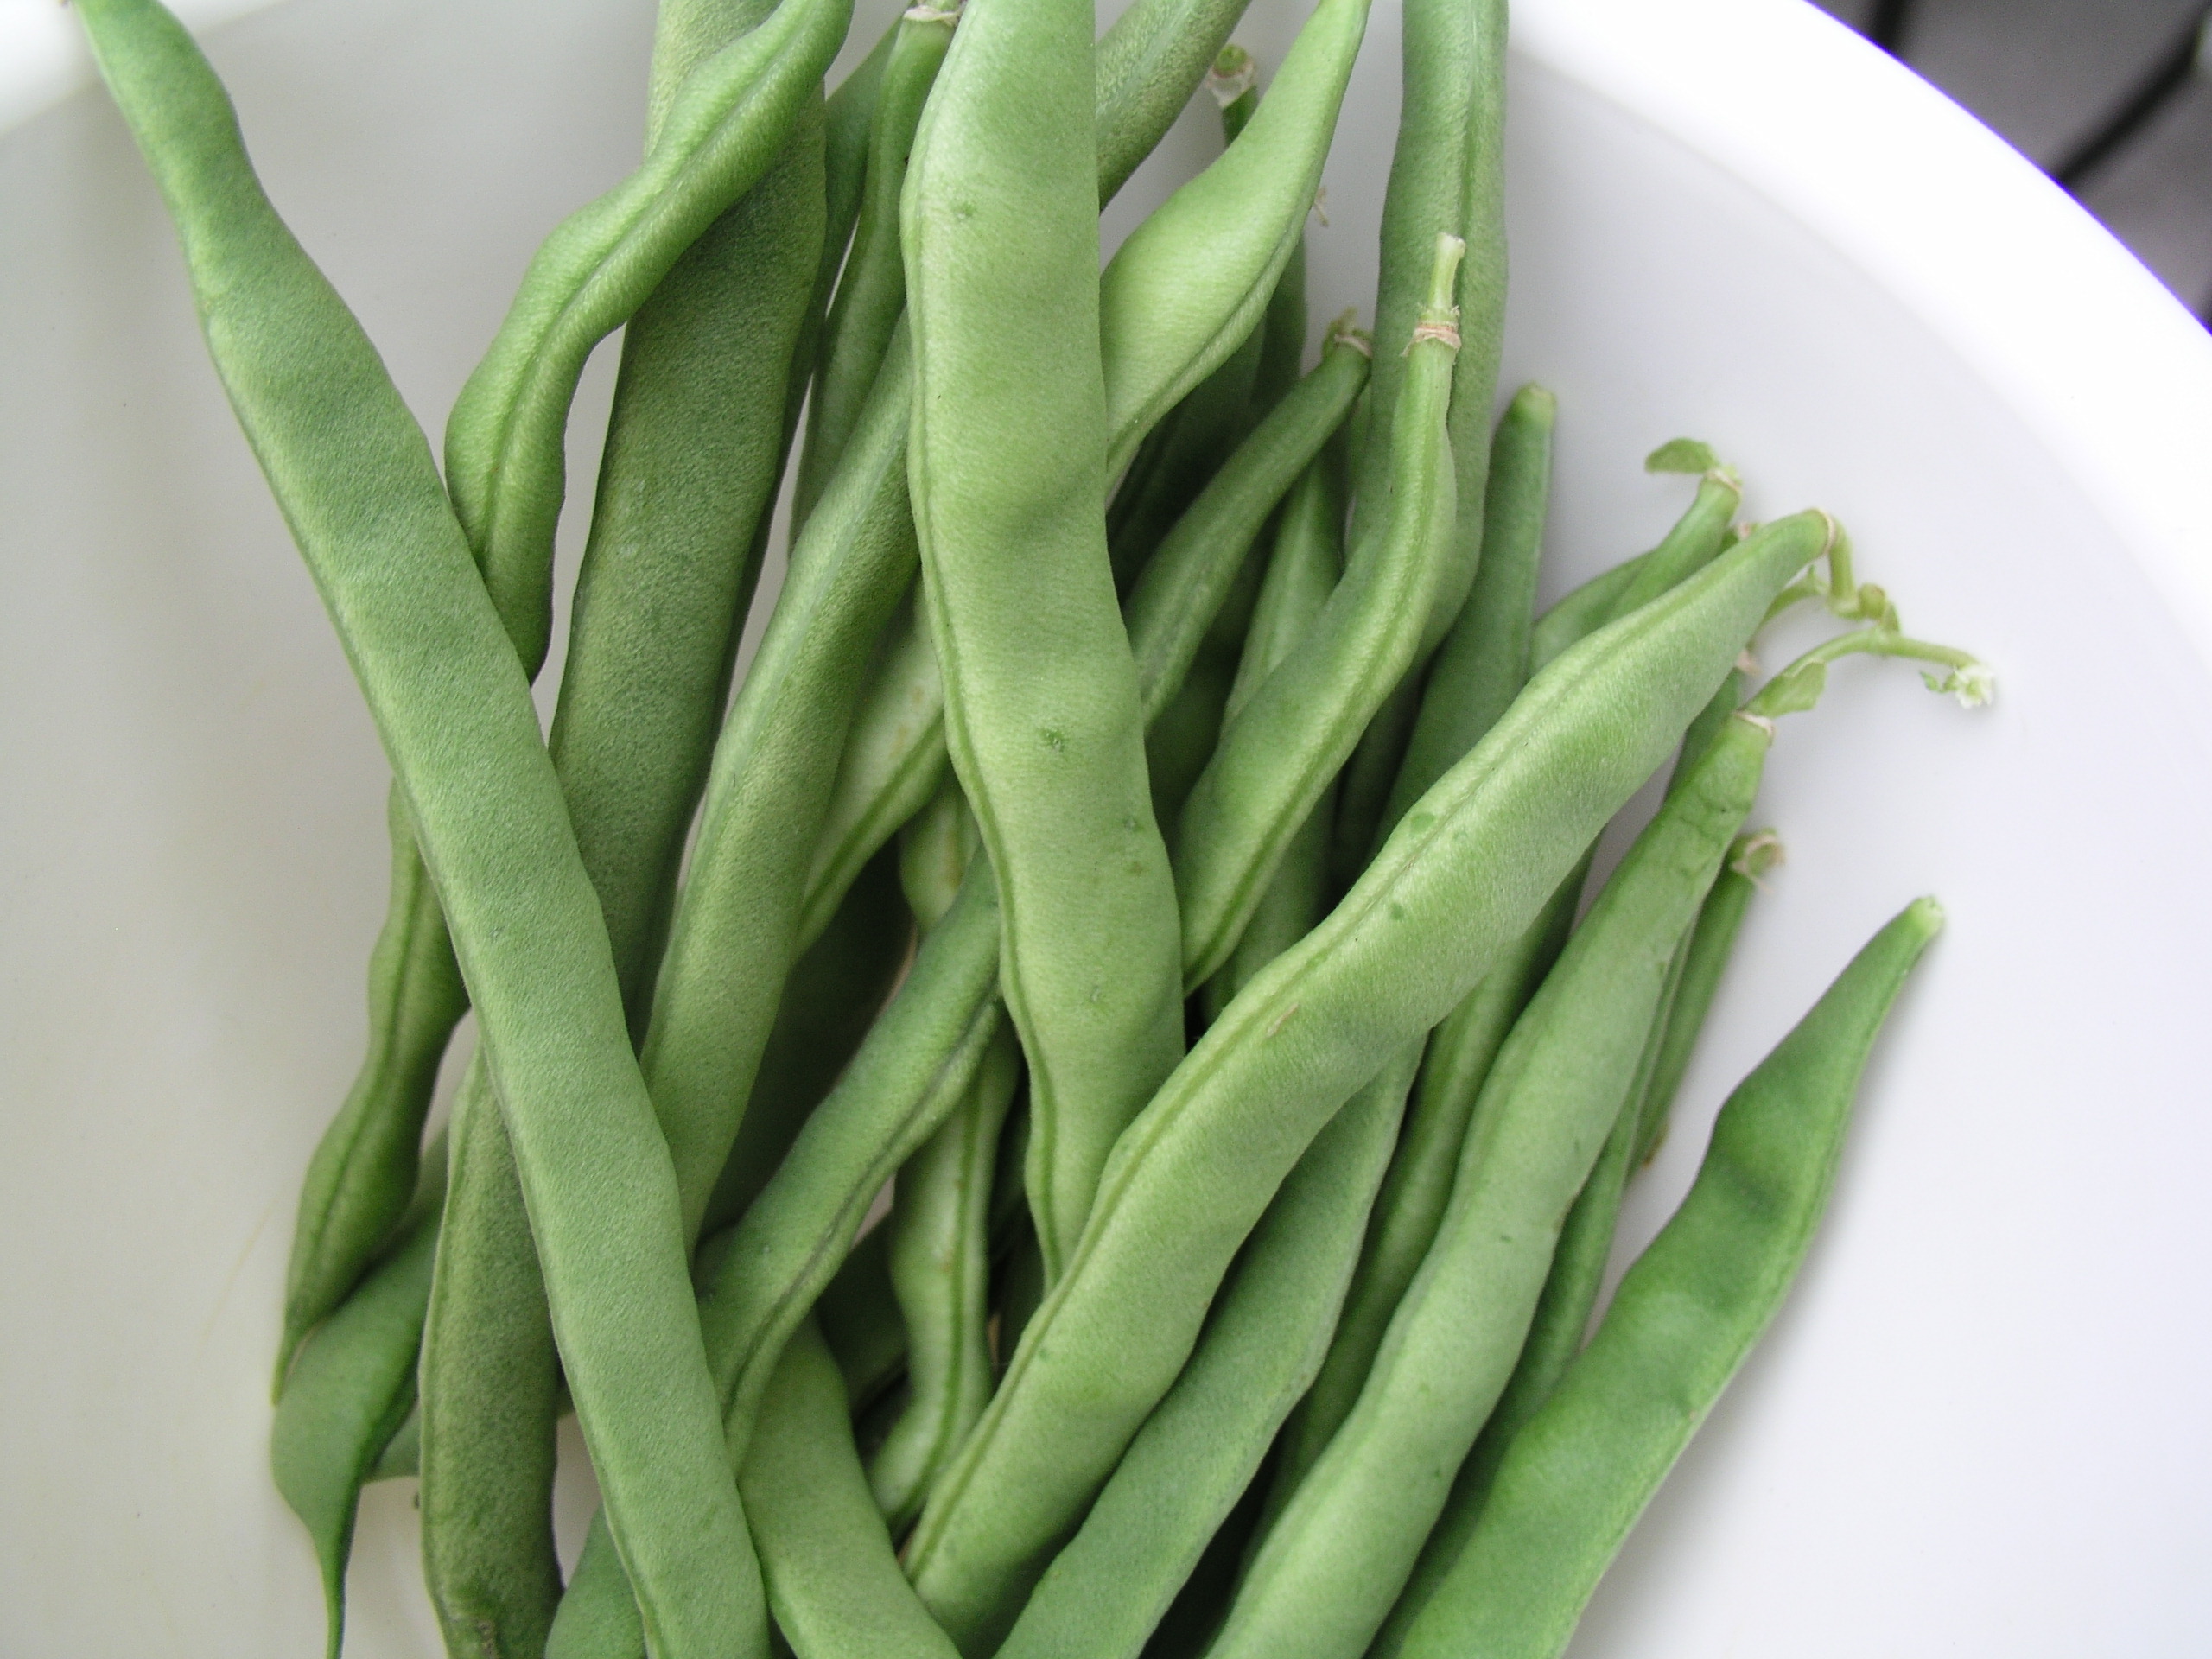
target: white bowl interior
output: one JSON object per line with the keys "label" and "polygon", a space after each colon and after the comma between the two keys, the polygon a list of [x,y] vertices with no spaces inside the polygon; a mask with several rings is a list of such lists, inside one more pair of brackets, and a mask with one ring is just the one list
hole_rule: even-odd
{"label": "white bowl interior", "polygon": [[[1619,0],[1527,0],[1513,85],[1510,382],[1540,378],[1561,398],[1550,592],[1655,540],[1688,493],[1638,463],[1663,438],[1703,436],[1744,471],[1758,517],[1819,503],[1840,513],[1914,630],[1980,652],[2003,676],[1995,709],[1966,714],[1891,664],[1840,669],[1822,709],[1783,728],[1761,810],[1792,854],[1755,908],[1669,1142],[1630,1205],[1626,1244],[1647,1239],[1687,1182],[1717,1104],[1874,927],[1916,893],[1938,893],[1952,917],[1875,1058],[1827,1229],[1787,1309],[1631,1540],[1573,1649],[1583,1656],[2180,1653],[2206,1625],[2209,1343],[2197,1314],[2208,1287],[2212,894],[2201,850],[2212,806],[2212,708],[2197,534],[2157,448],[2212,431],[2209,359],[2158,289],[1991,153],[1936,97],[1786,0],[1666,8],[1675,32],[1726,22],[1727,48],[1706,63]],[[1,1298],[13,1328],[0,1352],[0,1648],[12,1654],[310,1652],[321,1616],[308,1548],[265,1475],[266,1379],[298,1173],[359,1058],[363,964],[383,906],[385,763],[316,600],[206,365],[168,225],[118,121],[96,95],[71,99],[0,139],[0,482],[11,600],[0,620],[0,741],[11,807],[1,823]],[[211,38],[271,193],[378,340],[404,394],[434,432],[539,234],[628,167],[639,127],[647,15],[570,1],[290,0]],[[1779,116],[1833,120],[1839,86],[1873,87],[1932,137],[1899,211],[1954,195],[2000,247],[2052,242],[2111,321],[2020,333],[2039,277],[1979,308],[1910,238],[1870,242]],[[1312,238],[1315,322],[1366,298],[1395,105],[1396,14],[1378,8]],[[353,1572],[353,1651],[366,1659],[438,1650],[416,1571],[409,1486],[372,1491]],[[1108,215],[1113,234],[1211,150],[1201,109]],[[1263,0],[1241,36],[1274,62],[1295,18]],[[603,372],[578,408],[571,477],[588,482]],[[1727,78],[1749,62],[1765,76],[1732,117]],[[2133,372],[2154,407],[2112,415]],[[571,1482],[563,1518],[573,1535],[589,1488]]]}

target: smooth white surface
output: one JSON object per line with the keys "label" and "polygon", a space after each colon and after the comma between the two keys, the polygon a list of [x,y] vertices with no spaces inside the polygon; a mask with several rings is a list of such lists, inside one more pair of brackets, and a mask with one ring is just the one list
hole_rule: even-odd
{"label": "smooth white surface", "polygon": [[[1626,1223],[1640,1243],[1687,1180],[1713,1108],[1866,934],[1914,893],[1939,892],[1953,917],[1876,1058],[1827,1229],[1792,1300],[1602,1587],[1573,1653],[1596,1656],[2201,1655],[2211,1631],[2208,1298],[2212,882],[2202,855],[2212,761],[2212,344],[2122,250],[1966,115],[1796,0],[1522,0],[1514,91],[1512,378],[1541,377],[1562,399],[1551,590],[1653,539],[1687,493],[1637,468],[1657,441],[1694,433],[1743,468],[1762,517],[1816,500],[1839,512],[1916,630],[1973,645],[2004,675],[1998,708],[1968,715],[1891,664],[1840,669],[1823,709],[1785,725],[1761,810],[1793,855],[1752,917],[1673,1135]],[[362,964],[383,904],[382,761],[327,625],[205,364],[167,225],[112,112],[82,97],[0,138],[0,1654],[299,1655],[321,1639],[312,1565],[264,1472],[266,1371],[298,1171],[358,1058]],[[634,155],[649,17],[567,0],[296,0],[213,37],[272,194],[357,309],[433,430],[539,234]],[[1312,238],[1316,324],[1366,295],[1395,100],[1395,13],[1377,11]],[[356,1655],[434,1654],[404,1483],[372,1491],[353,1572]],[[1209,150],[1202,111],[1108,216],[1112,232]],[[1295,9],[1261,0],[1242,35],[1272,62]],[[592,476],[587,407],[571,476]]]}

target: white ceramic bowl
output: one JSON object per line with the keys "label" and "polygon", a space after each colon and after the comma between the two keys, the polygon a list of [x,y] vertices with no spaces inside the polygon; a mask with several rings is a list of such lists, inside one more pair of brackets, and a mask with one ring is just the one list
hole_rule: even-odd
{"label": "white ceramic bowl", "polygon": [[[1815,501],[1838,511],[1916,630],[1981,651],[2004,675],[1998,707],[1968,715],[1892,664],[1840,671],[1824,708],[1784,728],[1762,810],[1793,854],[1754,912],[1669,1147],[1630,1205],[1627,1243],[1641,1243],[1687,1180],[1715,1104],[1876,925],[1916,892],[1939,893],[1952,917],[1877,1056],[1826,1231],[1792,1300],[1599,1592],[1578,1656],[2195,1655],[2212,1633],[2211,1414],[2212,883],[2212,345],[2149,276],[2023,162],[1932,91],[1797,0],[1522,0],[1513,82],[1511,378],[1539,377],[1561,396],[1552,589],[1652,540],[1685,493],[1637,469],[1655,442],[1693,433],[1741,466],[1762,517]],[[321,1616],[308,1548],[264,1474],[265,1382],[297,1177],[358,1057],[363,962],[382,906],[384,764],[330,632],[203,359],[169,231],[118,121],[95,94],[53,104],[86,71],[53,0],[1,1],[0,163],[0,754],[7,769],[0,898],[0,1653],[251,1656],[313,1652]],[[403,390],[434,430],[538,235],[627,168],[639,131],[649,8],[549,0],[290,0],[211,36],[271,192],[381,344]],[[1313,238],[1316,319],[1363,299],[1395,103],[1396,14],[1378,7]],[[433,1654],[404,1483],[370,1494],[353,1573],[355,1654]],[[1198,114],[1109,216],[1118,232],[1211,143]],[[1297,8],[1259,0],[1243,37],[1273,61]],[[588,480],[600,377],[579,409],[575,477]],[[588,1488],[571,1480],[563,1499],[571,1545]]]}

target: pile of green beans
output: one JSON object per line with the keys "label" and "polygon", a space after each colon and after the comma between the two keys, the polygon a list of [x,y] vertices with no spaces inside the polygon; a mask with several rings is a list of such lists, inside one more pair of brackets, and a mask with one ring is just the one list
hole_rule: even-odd
{"label": "pile of green beans", "polygon": [[[1781,1301],[1821,1213],[1860,1071],[1942,912],[1917,899],[1883,928],[1722,1110],[1694,1187],[1599,1312],[1623,1192],[1659,1143],[1779,837],[1750,823],[1779,719],[1812,707],[1847,658],[1903,658],[1972,707],[1993,680],[1967,652],[1911,637],[1824,512],[1740,523],[1745,486],[1704,443],[1675,439],[1646,463],[1696,485],[1662,540],[1538,612],[1557,405],[1533,385],[1497,404],[1505,277],[1502,0],[1405,0],[1403,118],[1384,200],[1373,334],[1338,317],[1309,363],[1304,243],[1369,0],[1319,0],[1271,76],[1229,39],[1244,0],[1137,0],[1102,37],[1076,0],[916,5],[832,88],[851,0],[661,0],[643,161],[626,181],[552,228],[447,424],[442,471],[367,340],[263,194],[223,87],[159,0],[77,0],[101,69],[175,219],[212,358],[353,663],[392,766],[391,910],[371,957],[368,1057],[306,1172],[277,1344],[272,1472],[313,1543],[336,1659],[359,1497],[372,1479],[418,1478],[427,1588],[454,1659],[889,1659],[1556,1656],[1624,1534]],[[550,731],[528,695],[551,639],[566,423],[585,358],[620,328],[621,361]],[[1220,105],[1223,149],[1101,263],[1098,213],[1203,84]],[[576,1414],[604,1503],[566,1570],[551,1522],[556,1423]],[[1799,606],[1847,623],[1756,686],[1758,633]],[[1599,836],[1670,761],[1663,801],[1600,881]],[[431,1108],[452,1033],[471,1007],[480,1029],[442,1125]],[[791,501],[788,575],[755,598],[779,492]],[[753,609],[765,628],[741,677],[736,645]]]}

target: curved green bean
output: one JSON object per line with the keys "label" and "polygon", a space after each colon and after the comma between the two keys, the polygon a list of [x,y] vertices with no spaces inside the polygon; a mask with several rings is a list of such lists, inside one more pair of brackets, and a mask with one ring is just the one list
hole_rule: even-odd
{"label": "curved green bean", "polygon": [[1090,136],[1055,118],[1091,92],[1091,10],[1071,0],[973,0],[915,137],[900,223],[915,370],[908,483],[923,553],[925,609],[944,684],[946,744],[997,876],[1002,932],[1001,990],[1028,1064],[1032,1132],[1027,1193],[1051,1274],[1077,1236],[1111,1142],[1173,1067],[1183,1050],[1175,896],[1166,849],[1152,817],[1136,675],[1110,579],[1102,510],[1108,475],[1106,396],[1100,362],[1096,155]]}
{"label": "curved green bean", "polygon": [[1235,451],[1170,531],[1137,581],[1125,607],[1127,629],[1136,665],[1140,696],[1147,720],[1157,718],[1166,704],[1166,692],[1182,680],[1270,513],[1341,425],[1366,381],[1370,348],[1346,317],[1332,330],[1319,366],[1286,396]]}
{"label": "curved green bean", "polygon": [[409,804],[480,1020],[544,1272],[567,1376],[659,1651],[670,1656],[743,1650],[762,1613],[747,1591],[752,1554],[733,1481],[711,1457],[720,1425],[691,1302],[674,1176],[631,1049],[607,936],[512,639],[490,599],[422,435],[359,325],[275,213],[246,160],[229,99],[187,33],[152,0],[91,0],[79,7],[101,68],[177,224],[197,304],[218,372],[335,622]]}
{"label": "curved green bean", "polygon": [[377,1477],[413,1409],[416,1395],[414,1359],[427,1305],[445,1174],[444,1146],[440,1141],[425,1161],[423,1185],[399,1226],[396,1241],[349,1298],[304,1342],[277,1407],[271,1437],[271,1468],[278,1491],[308,1529],[322,1576],[328,1617],[327,1659],[338,1659],[344,1628],[346,1573],[361,1486]]}
{"label": "curved green bean", "polygon": [[404,792],[395,782],[386,805],[391,867],[386,915],[371,956],[368,976],[369,1050],[341,1107],[319,1140],[303,1178],[287,1274],[283,1331],[276,1359],[275,1390],[281,1402],[289,1370],[310,1334],[360,1282],[418,1187],[421,1141],[443,1054],[468,1001],[435,888],[421,858]]}
{"label": "curved green bean", "polygon": [[1110,200],[1175,121],[1224,47],[1249,0],[1135,0],[1097,41],[1095,56],[1095,133],[1098,167],[1098,200],[1102,206]]}
{"label": "curved green bean", "polygon": [[868,1465],[869,1484],[893,1532],[902,1532],[919,1510],[933,1479],[981,1414],[995,1380],[988,1339],[989,1190],[1001,1131],[1020,1080],[1020,1055],[1010,1033],[1001,1027],[988,1048],[969,1095],[899,1172],[889,1230],[889,1263],[907,1338],[908,1401]]}
{"label": "curved green bean", "polygon": [[1474,1111],[1447,1211],[1421,1270],[1400,1302],[1357,1403],[1290,1499],[1256,1554],[1211,1655],[1358,1655],[1388,1615],[1446,1498],[1449,1475],[1466,1453],[1512,1370],[1552,1258],[1560,1224],[1623,1108],[1653,1027],[1673,956],[1752,801],[1771,734],[1770,721],[1733,721],[1628,853],[1501,1050]]}
{"label": "curved green bean", "polygon": [[[1522,937],[1433,1034],[1402,1141],[1384,1185],[1326,1362],[1283,1433],[1264,1517],[1270,1523],[1356,1402],[1396,1305],[1421,1265],[1446,1208],[1469,1115],[1498,1048],[1564,944],[1585,883],[1579,866]],[[1534,594],[1547,511],[1554,405],[1550,395],[1531,386],[1516,396],[1498,426],[1486,483],[1483,560],[1471,591],[1431,671],[1385,830],[1496,723],[1526,683]]]}
{"label": "curved green bean", "polygon": [[1118,475],[1153,424],[1240,345],[1260,323],[1294,249],[1300,244],[1367,16],[1368,0],[1319,0],[1274,76],[1258,112],[1219,158],[1181,188],[1129,235],[1098,279],[1099,342],[1105,367],[1106,477]]}
{"label": "curved green bean", "polygon": [[[1408,333],[1422,305],[1435,231],[1452,229],[1469,244],[1455,289],[1463,349],[1454,366],[1450,423],[1459,499],[1471,503],[1484,499],[1506,283],[1502,163],[1506,27],[1505,0],[1409,0],[1403,9],[1401,115],[1383,203],[1376,309],[1377,338],[1393,341]],[[1355,486],[1353,544],[1379,519],[1387,499],[1401,362],[1382,361],[1376,366],[1374,416]],[[1427,658],[1458,615],[1482,558],[1484,519],[1461,514],[1415,662]],[[1403,727],[1378,772],[1377,811],[1403,741]]]}
{"label": "curved green bean", "polygon": [[1128,1447],[1077,1533],[1046,1570],[999,1651],[999,1659],[1135,1659],[1224,1519],[1250,1481],[1276,1430],[1319,1365],[1396,1130],[1418,1052],[1414,1051],[1361,1090],[1317,1135],[1261,1218],[1214,1304],[1191,1359]]}
{"label": "curved green bean", "polygon": [[786,1344],[761,1405],[761,1432],[740,1474],[741,1489],[755,1525],[770,1600],[779,1628],[798,1659],[956,1659],[957,1650],[919,1605],[900,1569],[870,1495],[854,1444],[848,1399],[837,1367],[813,1319],[802,1321]]}
{"label": "curved green bean", "polygon": [[539,247],[493,342],[463,387],[448,423],[444,461],[454,506],[526,670],[535,672],[550,639],[552,539],[566,486],[563,433],[577,380],[594,346],[629,318],[709,225],[765,175],[810,101],[818,99],[820,78],[847,31],[851,0],[804,0],[779,8],[762,23],[698,62],[671,96],[645,163],[620,186],[569,216]]}
{"label": "curved green bean", "polygon": [[1453,512],[1453,477],[1444,426],[1456,342],[1449,300],[1462,246],[1453,236],[1438,236],[1430,302],[1408,348],[1410,368],[1403,385],[1391,510],[1381,531],[1351,553],[1345,572],[1304,648],[1266,679],[1230,728],[1184,805],[1174,846],[1177,888],[1184,907],[1183,961],[1185,983],[1199,985],[1226,960],[1291,840],[1351,750],[1370,715],[1410,664],[1433,591]]}
{"label": "curved green bean", "polygon": [[853,242],[824,326],[794,494],[793,523],[804,523],[851,435],[905,305],[905,283],[898,225],[900,198],[915,129],[954,31],[957,13],[917,7],[902,15],[874,104],[864,185]]}
{"label": "curved green bean", "polygon": [[1807,1015],[1728,1099],[1688,1198],[1624,1278],[1599,1331],[1507,1454],[1484,1516],[1457,1560],[1408,1627],[1400,1652],[1410,1659],[1475,1652],[1513,1659],[1558,1655],[1622,1539],[1777,1309],[1805,1255],[1832,1185],[1852,1102],[1872,1047],[1908,973],[1943,922],[1931,899],[1910,904],[1862,950]]}
{"label": "curved green bean", "polygon": [[[723,1440],[729,1466],[740,1466],[753,1435],[759,1402],[790,1332],[811,1308],[850,1251],[866,1213],[882,1186],[965,1097],[997,1027],[997,898],[988,861],[977,860],[951,910],[924,939],[906,981],[737,1224],[702,1252],[696,1320],[723,1408]],[[623,1634],[624,1569],[604,1529],[595,1526],[572,1577],[555,1629],[554,1659],[614,1659],[632,1649],[591,1643]],[[565,1646],[563,1626],[574,1618],[579,1639]]]}
{"label": "curved green bean", "polygon": [[[1556,1253],[1513,1374],[1452,1484],[1451,1492],[1401,1596],[1370,1651],[1381,1659],[1397,1655],[1410,1625],[1457,1560],[1479,1520],[1500,1463],[1522,1426],[1540,1409],[1582,1345],[1611,1251],[1621,1189],[1643,1158],[1643,1140],[1656,1113],[1662,1119],[1681,1074],[1662,1075],[1671,1052],[1686,1058],[1704,1021],[1719,964],[1710,963],[1705,994],[1692,993],[1679,955],[1665,997],[1666,1010],[1638,1081],[1590,1178],[1563,1225]],[[1709,960],[1716,947],[1724,956],[1755,884],[1749,865],[1764,867],[1774,838],[1765,835],[1739,838],[1704,904],[1688,947],[1690,958]]]}
{"label": "curved green bean", "polygon": [[1208,1302],[1242,1240],[1319,1126],[1395,1052],[1443,1016],[1528,924],[1587,842],[1663,758],[1747,640],[1775,594],[1824,547],[1828,521],[1807,513],[1770,524],[1678,588],[1571,651],[1529,688],[1499,726],[1418,804],[1352,892],[1319,926],[1244,988],[1118,1144],[1075,1258],[1022,1337],[996,1397],[932,1496],[907,1549],[908,1564],[924,1600],[968,1652],[1007,1627],[1052,1547],[1065,1536],[1189,1353]]}

